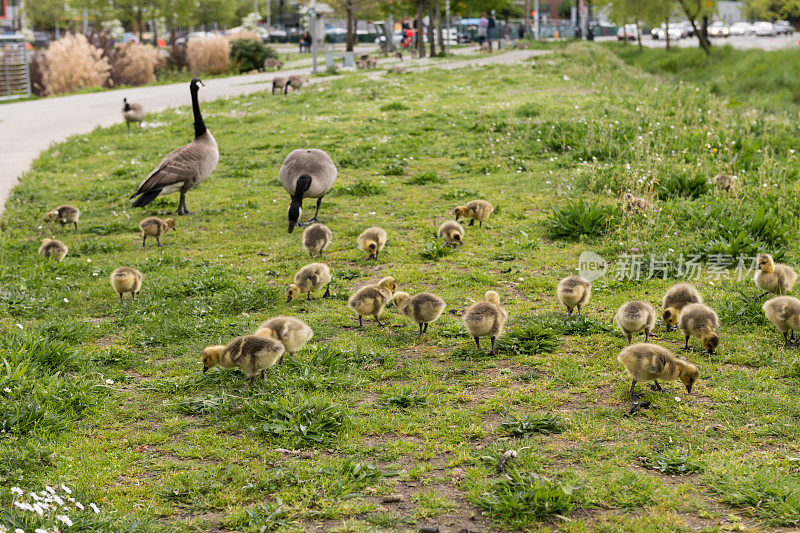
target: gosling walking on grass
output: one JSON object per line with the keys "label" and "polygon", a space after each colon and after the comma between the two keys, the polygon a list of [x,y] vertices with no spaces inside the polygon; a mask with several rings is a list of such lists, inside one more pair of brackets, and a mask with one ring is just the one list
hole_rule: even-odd
{"label": "gosling walking on grass", "polygon": [[615,316],[615,322],[622,333],[626,335],[630,345],[632,341],[632,336],[642,331],[645,333],[645,343],[649,342],[649,337],[655,325],[656,317],[655,311],[649,303],[637,300],[625,303],[620,307]]}
{"label": "gosling walking on grass", "polygon": [[54,210],[45,214],[45,220],[48,224],[56,221],[60,224],[62,228],[67,224],[73,224],[76,231],[77,229],[80,216],[80,210],[76,207],[69,205],[61,205]]}
{"label": "gosling walking on grass", "polygon": [[566,307],[568,315],[572,315],[573,309],[577,308],[578,314],[580,314],[582,308],[588,301],[591,295],[591,283],[576,275],[565,278],[560,281],[557,287],[557,296],[561,303]]}
{"label": "gosling walking on grass", "polygon": [[65,258],[68,252],[68,249],[64,243],[60,241],[47,238],[43,239],[38,252],[41,256],[49,260],[51,259],[59,263]]}
{"label": "gosling walking on grass", "polygon": [[397,286],[395,279],[392,277],[385,277],[376,284],[363,287],[352,296],[348,302],[348,306],[358,315],[359,321],[359,327],[363,327],[363,316],[374,316],[376,323],[380,326],[386,325],[380,322],[379,316],[382,312],[396,290]]}
{"label": "gosling walking on grass", "polygon": [[142,247],[146,247],[146,239],[148,236],[156,238],[157,246],[161,247],[160,238],[171,230],[175,232],[176,226],[176,221],[172,218],[168,218],[163,220],[157,217],[147,217],[139,223],[140,235],[142,238]]}
{"label": "gosling walking on grass", "polygon": [[306,293],[308,294],[307,300],[311,300],[311,292],[316,289],[326,285],[326,290],[322,298],[330,298],[330,290],[331,274],[328,266],[321,263],[311,263],[297,272],[294,282],[287,287],[287,303],[291,302],[294,298],[301,294]]}
{"label": "gosling walking on grass", "polygon": [[791,267],[779,263],[775,263],[771,255],[767,254],[760,254],[757,259],[755,268],[754,281],[757,287],[765,292],[758,297],[762,297],[771,293],[781,295],[790,293],[797,278],[797,274]]}
{"label": "gosling walking on grass", "polygon": [[[637,382],[653,381],[652,391],[664,391],[658,381],[673,381],[678,379],[685,385],[687,393],[691,393],[692,386],[697,381],[699,374],[697,367],[676,357],[669,350],[657,345],[645,343],[637,343],[624,348],[617,356],[617,360],[622,364],[632,379],[629,395],[630,401],[634,403],[640,398],[635,393],[635,386]],[[636,411],[636,405],[631,410],[631,414]]]}
{"label": "gosling walking on grass", "polygon": [[482,222],[490,216],[494,210],[494,207],[489,202],[482,200],[472,200],[464,205],[455,207],[454,212],[456,222],[460,217],[470,218],[469,227],[473,226],[476,219],[479,223],[479,227],[482,227]]}
{"label": "gosling walking on grass", "polygon": [[110,282],[115,291],[119,294],[120,302],[123,303],[123,294],[127,293],[131,293],[132,301],[140,291],[143,279],[142,273],[133,268],[127,267],[120,267],[113,271],[110,277]]}
{"label": "gosling walking on grass", "polygon": [[360,249],[370,254],[369,259],[378,259],[379,252],[383,250],[387,241],[387,235],[386,231],[378,227],[372,227],[363,231],[359,236],[357,240]]}
{"label": "gosling walking on grass", "polygon": [[303,238],[303,243],[304,247],[311,257],[318,256],[322,256],[322,253],[330,243],[332,239],[332,232],[327,226],[321,223],[315,223],[310,226],[304,231]]}
{"label": "gosling walking on grass", "polygon": [[496,339],[501,335],[503,328],[508,316],[507,311],[500,306],[500,298],[498,293],[490,290],[485,293],[483,301],[479,301],[473,304],[467,309],[462,318],[462,321],[470,335],[474,340],[477,346],[480,350],[480,337],[490,337],[491,343],[491,349],[488,353],[491,355],[496,355]]}
{"label": "gosling walking on grass", "polygon": [[[786,347],[797,346],[794,331],[800,331],[800,300],[793,297],[785,296],[780,296],[771,299],[764,303],[762,308],[766,316],[776,327],[783,334]],[[791,331],[791,342],[789,335]]]}
{"label": "gosling walking on grass", "polygon": [[682,309],[691,304],[703,304],[702,297],[694,286],[688,283],[679,283],[670,288],[665,295],[662,301],[662,318],[666,326],[667,331],[675,329]]}
{"label": "gosling walking on grass", "polygon": [[226,345],[210,346],[204,349],[201,355],[201,361],[203,365],[203,373],[218,365],[226,369],[240,368],[244,374],[250,377],[250,385],[254,384],[256,376],[260,375],[261,380],[265,380],[265,373],[266,369],[275,365],[283,356],[285,349],[282,343],[274,339],[262,336],[252,335],[246,335],[235,339]]}
{"label": "gosling walking on grass", "polygon": [[445,301],[438,296],[427,292],[422,292],[412,296],[403,291],[397,291],[393,297],[393,301],[399,312],[405,315],[419,326],[419,334],[420,336],[427,332],[428,325],[439,318],[445,306]]}
{"label": "gosling walking on grass", "polygon": [[303,347],[313,336],[313,330],[303,321],[294,317],[282,316],[278,316],[264,322],[254,333],[254,335],[266,337],[277,340],[283,344],[290,358],[294,356],[294,353]]}
{"label": "gosling walking on grass", "polygon": [[719,338],[716,331],[719,327],[719,320],[716,312],[703,304],[691,304],[682,310],[678,323],[678,328],[685,337],[685,345],[684,350],[689,351],[689,341],[690,337],[698,337],[703,347],[712,355],[719,344]]}
{"label": "gosling walking on grass", "polygon": [[444,243],[449,246],[454,248],[463,244],[465,231],[463,227],[457,222],[449,219],[441,224],[438,229],[438,238],[443,239]]}

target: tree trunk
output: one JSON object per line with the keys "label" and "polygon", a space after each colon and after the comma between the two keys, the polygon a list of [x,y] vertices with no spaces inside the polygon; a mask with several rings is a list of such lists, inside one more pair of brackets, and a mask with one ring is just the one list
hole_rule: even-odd
{"label": "tree trunk", "polygon": [[346,14],[347,18],[347,28],[346,47],[346,51],[351,52],[353,51],[355,33],[353,15],[353,5],[352,0],[347,0],[345,3]]}
{"label": "tree trunk", "polygon": [[679,3],[691,25],[693,29],[701,47],[708,56],[711,53],[709,44],[706,40],[702,34],[698,29],[695,21],[699,14],[699,10],[691,14],[686,3],[686,0],[679,0]]}
{"label": "tree trunk", "polygon": [[425,6],[425,0],[418,0],[417,5],[417,31],[416,35],[417,39],[417,49],[419,53],[419,58],[425,57],[425,51],[423,35],[424,27],[423,18],[424,20]]}
{"label": "tree trunk", "polygon": [[142,11],[138,9],[137,14],[137,22],[138,30],[139,42],[143,44],[143,30],[142,15]]}
{"label": "tree trunk", "polygon": [[638,21],[637,20],[636,26],[637,36],[638,46],[641,51],[643,47],[641,39],[641,29]]}
{"label": "tree trunk", "polygon": [[443,28],[443,23],[441,14],[441,10],[438,0],[435,6],[435,18],[437,26],[437,34],[439,45],[440,53],[444,53],[446,46],[444,41]]}
{"label": "tree trunk", "polygon": [[434,28],[436,19],[435,16],[435,11],[433,6],[429,6],[429,24],[427,32],[430,48],[430,57],[436,57],[436,40],[434,34]]}
{"label": "tree trunk", "polygon": [[627,19],[623,19],[623,25],[622,29],[623,33],[623,44],[626,45],[628,44],[627,33],[626,27],[627,25]]}
{"label": "tree trunk", "polygon": [[666,50],[669,51],[670,49],[670,45],[669,24],[669,17],[667,17],[665,25]]}
{"label": "tree trunk", "polygon": [[153,26],[153,45],[158,48],[158,31],[157,22],[154,18],[152,22]]}

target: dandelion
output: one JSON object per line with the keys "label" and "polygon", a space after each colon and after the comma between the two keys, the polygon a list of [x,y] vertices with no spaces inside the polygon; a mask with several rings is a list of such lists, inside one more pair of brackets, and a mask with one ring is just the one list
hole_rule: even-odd
{"label": "dandelion", "polygon": [[99,514],[99,509],[95,503],[90,503],[89,506],[96,514]]}
{"label": "dandelion", "polygon": [[66,515],[57,515],[56,518],[60,521],[64,523],[67,527],[72,527],[73,523],[70,518]]}
{"label": "dandelion", "polygon": [[81,510],[84,510],[85,508],[83,504],[79,502],[75,501],[74,500],[75,507]]}
{"label": "dandelion", "polygon": [[[23,490],[19,487],[14,486],[10,489],[12,493],[20,496],[23,495]],[[3,390],[10,393],[11,391],[11,390],[7,388]]]}

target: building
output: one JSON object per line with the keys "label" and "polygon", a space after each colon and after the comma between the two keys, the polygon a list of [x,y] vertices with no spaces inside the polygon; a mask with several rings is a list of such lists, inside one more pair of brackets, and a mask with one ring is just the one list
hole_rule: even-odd
{"label": "building", "polygon": [[19,11],[17,6],[18,0],[0,0],[0,33],[5,33],[13,31],[19,28]]}
{"label": "building", "polygon": [[740,1],[717,1],[717,18],[728,25],[745,20],[743,16],[743,11],[744,3]]}

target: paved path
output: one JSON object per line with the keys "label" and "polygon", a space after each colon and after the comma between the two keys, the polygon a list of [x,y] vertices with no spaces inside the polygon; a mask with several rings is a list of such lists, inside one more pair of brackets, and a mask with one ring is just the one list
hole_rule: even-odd
{"label": "paved path", "polygon": [[[169,107],[189,105],[188,83],[174,84],[115,90],[13,103],[0,105],[0,211],[11,190],[22,173],[28,170],[39,153],[53,143],[61,142],[72,135],[89,133],[98,126],[104,127],[121,122],[122,97],[142,103],[149,112],[161,111]],[[267,90],[272,79],[277,73],[271,72],[211,79],[200,92],[201,101],[209,101],[225,96],[233,96]],[[507,53],[444,63],[432,63],[427,65],[422,61],[404,61],[404,66],[419,65],[408,70],[435,68],[452,69],[496,63],[503,64],[518,61],[543,52],[524,50],[515,50]],[[308,68],[281,71],[278,75],[309,74]],[[324,82],[336,77],[311,78],[312,83]],[[396,62],[385,60],[387,64]]]}

